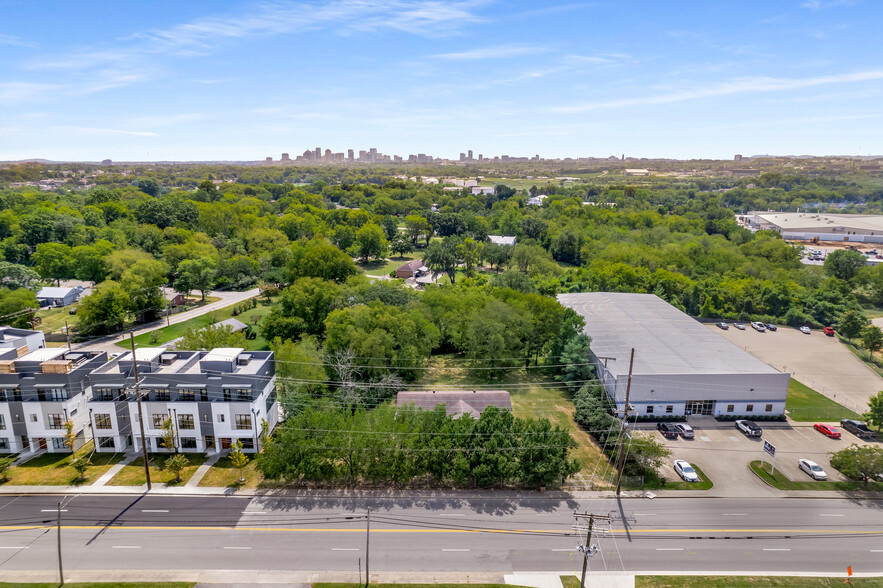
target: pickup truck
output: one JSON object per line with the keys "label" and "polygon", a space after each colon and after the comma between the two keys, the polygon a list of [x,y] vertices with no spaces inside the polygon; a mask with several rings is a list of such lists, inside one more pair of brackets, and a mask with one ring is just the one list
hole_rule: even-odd
{"label": "pickup truck", "polygon": [[873,431],[869,429],[867,425],[863,422],[850,419],[842,419],[840,423],[841,424],[841,428],[853,434],[862,439],[872,439],[876,436]]}

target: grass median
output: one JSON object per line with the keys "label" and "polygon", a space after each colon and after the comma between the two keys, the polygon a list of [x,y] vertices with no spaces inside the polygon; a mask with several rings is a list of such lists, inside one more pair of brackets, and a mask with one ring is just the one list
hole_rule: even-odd
{"label": "grass median", "polygon": [[688,482],[684,481],[679,478],[673,482],[668,482],[660,489],[667,490],[710,490],[714,485],[708,476],[695,464],[690,463],[699,478],[699,482]]}
{"label": "grass median", "polygon": [[855,481],[817,481],[813,480],[795,481],[788,478],[780,469],[776,470],[775,474],[771,473],[772,465],[768,462],[763,462],[756,460],[749,463],[752,471],[766,483],[779,490],[812,490],[819,491],[823,490],[852,491],[883,491],[883,483],[875,482],[866,483]]}
{"label": "grass median", "polygon": [[[115,464],[123,459],[123,453],[93,453],[94,444],[90,441],[77,451],[73,456],[69,453],[44,453],[8,470],[6,485],[58,485],[91,484]],[[78,472],[71,465],[72,460],[90,457],[90,464],[81,480],[78,476]]]}
{"label": "grass median", "polygon": [[[180,482],[174,482],[174,474],[164,468],[166,462],[172,455],[150,455],[149,460],[149,467],[152,484],[159,484],[163,483],[169,486],[183,486],[193,475],[198,467],[205,462],[206,456],[201,453],[183,453],[189,464],[181,471],[181,478]],[[146,479],[142,456],[122,468],[119,473],[111,479],[108,485],[113,486],[140,486],[146,484]]]}
{"label": "grass median", "polygon": [[826,421],[838,421],[844,418],[862,420],[859,415],[809,387],[791,378],[786,401],[786,410],[793,421],[803,422]]}

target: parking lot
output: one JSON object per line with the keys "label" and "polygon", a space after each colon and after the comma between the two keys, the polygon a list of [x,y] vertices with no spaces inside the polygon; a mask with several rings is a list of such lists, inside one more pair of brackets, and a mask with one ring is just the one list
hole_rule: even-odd
{"label": "parking lot", "polygon": [[[776,446],[776,469],[794,481],[812,481],[809,476],[797,468],[797,459],[804,458],[814,461],[824,469],[830,481],[842,481],[847,479],[831,467],[828,454],[844,448],[854,443],[862,445],[877,443],[864,441],[841,429],[838,423],[827,423],[837,426],[843,435],[840,440],[831,439],[814,430],[811,423],[781,422],[757,422],[763,429],[762,437],[749,438],[738,430],[733,422],[718,422],[712,417],[693,417],[688,422],[695,430],[695,439],[665,439],[655,429],[655,424],[641,424],[639,428],[642,432],[651,432],[672,451],[670,460],[683,459],[698,466],[715,484],[710,493],[716,496],[741,497],[775,496],[781,493],[766,485],[749,468],[750,461],[763,459],[770,461],[769,455],[763,454],[763,439]],[[679,479],[670,464],[662,467],[660,473],[669,480]]]}

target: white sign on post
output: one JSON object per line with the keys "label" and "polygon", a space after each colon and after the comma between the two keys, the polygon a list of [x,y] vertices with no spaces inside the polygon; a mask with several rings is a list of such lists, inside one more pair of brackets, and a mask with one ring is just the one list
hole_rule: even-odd
{"label": "white sign on post", "polygon": [[[765,440],[763,442],[763,452],[770,455],[772,459],[771,462],[771,472],[774,476],[775,470],[775,454],[776,450],[774,445]],[[760,459],[763,464],[763,453]]]}

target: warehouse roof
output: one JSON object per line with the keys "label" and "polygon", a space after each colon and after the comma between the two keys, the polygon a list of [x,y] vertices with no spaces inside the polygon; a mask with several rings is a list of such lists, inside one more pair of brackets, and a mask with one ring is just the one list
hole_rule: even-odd
{"label": "warehouse roof", "polygon": [[747,217],[751,219],[757,218],[774,225],[783,230],[807,230],[821,232],[825,232],[837,227],[841,227],[846,230],[883,233],[883,215],[836,214],[818,213],[772,212],[751,212]]}
{"label": "warehouse roof", "polygon": [[585,333],[592,338],[591,349],[596,356],[616,359],[607,360],[607,368],[615,376],[628,374],[630,349],[635,348],[633,375],[710,374],[770,374],[779,372],[656,296],[647,294],[613,293],[597,292],[559,295],[558,299],[562,305],[571,308],[586,319]]}

